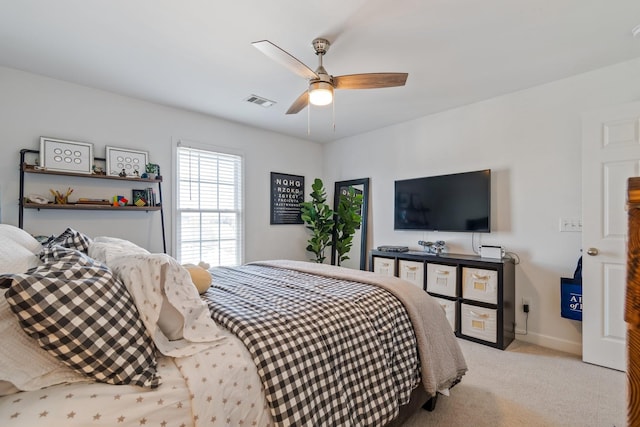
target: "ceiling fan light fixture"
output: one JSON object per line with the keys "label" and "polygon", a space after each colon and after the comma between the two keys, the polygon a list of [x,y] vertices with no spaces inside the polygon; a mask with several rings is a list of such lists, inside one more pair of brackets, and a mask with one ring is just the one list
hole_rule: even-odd
{"label": "ceiling fan light fixture", "polygon": [[321,81],[310,83],[309,90],[309,102],[314,105],[319,106],[324,106],[330,104],[333,100],[333,87],[330,83]]}
{"label": "ceiling fan light fixture", "polygon": [[334,99],[333,95],[334,89],[373,89],[404,86],[409,73],[364,73],[336,76],[330,75],[323,66],[323,58],[330,46],[330,42],[322,38],[313,39],[312,44],[318,58],[318,66],[315,72],[294,56],[267,40],[258,41],[253,43],[256,48],[275,61],[283,65],[295,73],[305,78],[309,83],[307,90],[300,94],[286,112],[286,114],[296,114],[310,105],[325,106],[333,103]]}

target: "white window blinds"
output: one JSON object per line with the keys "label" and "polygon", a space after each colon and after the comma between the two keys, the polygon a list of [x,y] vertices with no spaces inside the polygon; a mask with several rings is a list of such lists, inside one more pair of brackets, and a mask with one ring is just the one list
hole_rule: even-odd
{"label": "white window blinds", "polygon": [[178,165],[177,186],[177,258],[181,264],[189,263],[198,264],[201,260],[213,266],[229,266],[242,264],[243,224],[242,170],[242,156],[186,147],[178,145],[177,150]]}

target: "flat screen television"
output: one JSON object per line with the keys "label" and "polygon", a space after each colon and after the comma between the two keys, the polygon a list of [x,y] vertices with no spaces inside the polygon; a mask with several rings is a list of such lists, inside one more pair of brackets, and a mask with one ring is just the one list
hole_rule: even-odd
{"label": "flat screen television", "polygon": [[490,232],[491,191],[491,169],[476,171],[395,181],[394,230],[412,230],[462,232]]}

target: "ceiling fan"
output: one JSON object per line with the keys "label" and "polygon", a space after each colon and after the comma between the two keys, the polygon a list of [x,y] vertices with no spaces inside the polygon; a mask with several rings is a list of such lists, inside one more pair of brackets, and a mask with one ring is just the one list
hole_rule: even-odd
{"label": "ceiling fan", "polygon": [[323,38],[315,38],[312,43],[314,49],[319,59],[319,64],[316,70],[312,70],[299,60],[284,50],[267,40],[253,42],[252,45],[269,57],[295,73],[309,80],[309,88],[298,97],[285,114],[295,114],[302,110],[310,103],[314,105],[327,105],[332,102],[334,89],[365,89],[404,86],[409,73],[370,73],[335,76],[329,75],[323,66],[323,58],[330,46],[330,42]]}

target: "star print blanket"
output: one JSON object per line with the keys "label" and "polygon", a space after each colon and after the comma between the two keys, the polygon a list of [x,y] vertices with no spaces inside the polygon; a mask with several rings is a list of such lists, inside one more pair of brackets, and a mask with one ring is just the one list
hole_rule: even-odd
{"label": "star print blanket", "polygon": [[126,385],[117,386],[100,383],[85,383],[79,382],[54,386],[34,391],[13,394],[0,398],[0,425],[27,427],[42,425],[73,427],[80,426],[137,427],[141,426],[182,427],[227,426],[231,425],[270,426],[270,415],[266,409],[261,385],[254,365],[241,342],[229,335],[221,346],[189,356],[180,358],[162,357],[158,358],[158,370],[162,378],[162,386],[152,390]]}

